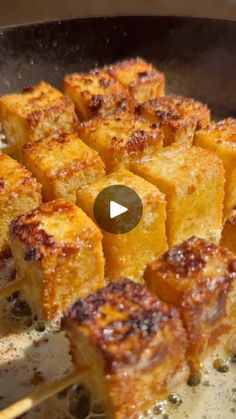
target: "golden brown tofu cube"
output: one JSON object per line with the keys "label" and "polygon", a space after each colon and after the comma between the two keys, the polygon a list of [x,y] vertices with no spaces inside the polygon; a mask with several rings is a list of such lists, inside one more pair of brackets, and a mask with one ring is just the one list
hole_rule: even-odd
{"label": "golden brown tofu cube", "polygon": [[151,158],[131,164],[131,170],[135,173],[152,183],[166,195],[167,205],[167,234],[169,245],[170,246],[180,243],[193,235],[212,240],[214,242],[218,243],[221,235],[224,194],[224,170],[222,162],[212,153],[199,147],[186,148],[182,146],[173,145],[164,149]]}
{"label": "golden brown tofu cube", "polygon": [[100,115],[107,115],[117,111],[133,109],[133,101],[129,94],[128,89],[126,89],[105,70],[95,70],[89,73],[75,73],[70,75],[66,75],[64,79],[64,93],[72,99],[75,105],[78,116],[82,120],[87,120]]}
{"label": "golden brown tofu cube", "polygon": [[93,210],[95,199],[102,190],[113,185],[120,185],[127,186],[135,191],[142,201],[143,211],[141,219],[136,227],[132,230],[124,234],[113,234],[103,230],[103,246],[106,263],[106,276],[109,280],[114,279],[118,279],[122,276],[127,276],[137,281],[141,281],[143,272],[147,263],[157,255],[161,255],[167,248],[165,229],[166,213],[166,205],[164,197],[157,188],[147,182],[143,179],[127,171],[126,170],[115,172],[105,177],[78,191],[77,196],[77,203],[91,218],[94,217]]}
{"label": "golden brown tofu cube", "polygon": [[96,290],[104,285],[104,261],[102,247],[102,236],[100,231],[81,209],[71,203],[64,200],[58,200],[42,204],[39,208],[18,217],[10,225],[10,246],[15,259],[17,272],[20,278],[24,281],[23,294],[31,309],[41,318],[50,320],[59,315],[64,308],[78,298],[83,297]]}
{"label": "golden brown tofu cube", "polygon": [[204,128],[210,121],[210,111],[207,106],[195,100],[188,98],[175,95],[168,95],[158,99],[154,99],[141,104],[137,108],[137,113],[141,115],[152,123],[159,123],[164,132],[164,145],[167,146],[173,143],[178,143],[191,146],[193,141],[194,132],[198,129]]}
{"label": "golden brown tofu cube", "polygon": [[223,229],[222,231],[221,242],[220,242],[222,246],[226,247],[230,250],[236,254],[236,215],[235,211],[234,211],[231,217],[228,218],[224,223]]}
{"label": "golden brown tofu cube", "polygon": [[208,354],[216,345],[220,340],[223,335],[231,333],[235,328],[235,318],[236,310],[235,306],[236,276],[236,256],[225,248],[215,245],[208,241],[194,237],[187,241],[171,249],[158,259],[150,263],[145,272],[145,278],[148,289],[153,292],[162,300],[173,305],[178,308],[188,337],[188,358],[195,364],[199,364],[202,358]]}
{"label": "golden brown tofu cube", "polygon": [[103,162],[96,151],[91,149],[85,144],[74,134],[63,134],[54,138],[49,138],[32,143],[25,144],[21,152],[23,161],[26,166],[36,178],[43,185],[43,197],[45,201],[61,198],[68,200],[75,203],[76,201],[76,190],[82,187],[105,175],[105,167]]}
{"label": "golden brown tofu cube", "polygon": [[125,87],[129,89],[130,93],[134,98],[137,103],[141,103],[148,100],[157,98],[164,95],[165,85],[165,78],[164,74],[158,71],[154,68],[152,64],[148,63],[140,58],[135,59],[127,60],[115,64],[110,66],[109,69],[110,73]]}
{"label": "golden brown tofu cube", "polygon": [[5,154],[0,153],[0,256],[3,256],[9,252],[9,245],[8,230],[10,222],[17,216],[25,212],[35,208],[41,203],[41,187],[32,176],[31,173],[13,159]]}
{"label": "golden brown tofu cube", "polygon": [[0,97],[0,119],[3,131],[9,144],[14,145],[19,152],[25,143],[32,142],[49,136],[53,136],[61,132],[74,132],[77,124],[77,119],[72,101],[66,97],[59,91],[46,83],[42,82],[34,87],[26,88],[20,93],[7,95]]}
{"label": "golden brown tofu cube", "polygon": [[84,299],[79,300],[64,316],[62,323],[70,340],[72,357],[75,364],[78,368],[88,367],[88,374],[84,377],[84,381],[99,404],[104,406],[106,418],[122,419],[127,418],[137,418],[146,410],[154,406],[159,396],[169,390],[177,375],[181,372],[182,380],[187,377],[188,371],[185,363],[186,337],[177,310],[160,301],[156,296],[140,285],[129,280],[125,279],[109,285]]}
{"label": "golden brown tofu cube", "polygon": [[107,173],[120,169],[129,169],[129,164],[132,159],[144,157],[160,150],[163,145],[163,134],[161,129],[156,125],[151,124],[144,120],[127,113],[120,113],[122,114],[106,117],[93,119],[84,123],[79,125],[79,135],[88,145],[98,151],[106,166]]}
{"label": "golden brown tofu cube", "polygon": [[236,208],[236,119],[228,118],[219,122],[214,122],[204,129],[197,131],[195,135],[195,144],[208,149],[214,151],[219,158],[223,161],[226,173],[225,200],[224,216],[227,218],[231,215],[233,209]]}

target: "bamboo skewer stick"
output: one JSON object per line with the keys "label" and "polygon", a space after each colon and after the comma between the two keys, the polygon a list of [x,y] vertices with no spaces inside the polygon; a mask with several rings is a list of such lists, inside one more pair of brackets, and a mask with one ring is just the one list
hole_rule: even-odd
{"label": "bamboo skewer stick", "polygon": [[82,375],[87,372],[87,368],[81,368],[78,370],[74,371],[66,376],[53,382],[46,383],[41,385],[30,395],[12,404],[6,408],[0,411],[0,419],[13,419],[25,413],[34,407],[58,393],[63,390],[67,387],[74,384],[79,381]]}
{"label": "bamboo skewer stick", "polygon": [[1,151],[5,153],[6,154],[11,155],[15,153],[16,153],[17,149],[15,145],[11,145],[5,144],[4,145],[1,149]]}
{"label": "bamboo skewer stick", "polygon": [[4,148],[3,147],[3,152],[9,155],[11,155],[15,153],[16,153],[17,150],[15,146],[8,146]]}
{"label": "bamboo skewer stick", "polygon": [[0,298],[3,297],[7,297],[11,296],[14,292],[19,291],[23,286],[25,281],[22,279],[17,279],[11,282],[11,283],[0,289]]}

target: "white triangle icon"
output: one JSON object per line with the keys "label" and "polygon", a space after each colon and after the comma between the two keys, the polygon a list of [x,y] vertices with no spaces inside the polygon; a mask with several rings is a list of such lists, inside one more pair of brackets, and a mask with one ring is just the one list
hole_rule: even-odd
{"label": "white triangle icon", "polygon": [[114,201],[110,201],[110,217],[111,219],[116,217],[128,211],[128,208],[125,207],[121,205]]}

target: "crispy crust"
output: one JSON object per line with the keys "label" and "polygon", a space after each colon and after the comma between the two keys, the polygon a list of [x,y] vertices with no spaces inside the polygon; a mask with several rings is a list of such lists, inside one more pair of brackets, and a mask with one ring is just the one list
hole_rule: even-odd
{"label": "crispy crust", "polygon": [[195,133],[194,142],[197,145],[212,151],[223,161],[225,169],[226,175],[225,197],[224,208],[224,218],[226,219],[231,216],[233,210],[236,206],[236,171],[235,167],[236,159],[236,119],[232,118],[228,118],[218,122],[213,122],[205,128],[200,130]]}
{"label": "crispy crust", "polygon": [[36,177],[43,187],[43,196],[45,201],[49,201],[53,199],[62,198],[75,202],[77,189],[81,188],[105,175],[105,165],[97,152],[89,147],[81,141],[79,137],[73,134],[60,134],[54,138],[49,138],[31,143],[25,144],[22,150],[22,158],[25,165]]}
{"label": "crispy crust", "polygon": [[[158,332],[160,334],[165,327],[170,327],[169,332],[174,333],[176,322],[179,323],[179,314],[177,310],[169,306],[161,301],[139,284],[125,279],[113,283],[84,299],[79,300],[65,315],[62,324],[65,328],[70,327],[70,323],[75,323],[91,336],[93,345],[97,346],[102,352],[103,359],[105,363],[107,374],[114,373],[121,368],[131,366],[138,370],[141,366],[138,363],[144,351],[149,347],[152,340]],[[161,347],[153,347],[149,355],[147,363],[142,368],[151,368],[153,364],[161,363],[165,356],[166,346],[169,342],[163,342]],[[183,335],[178,337],[185,343],[185,337],[183,333]]]}
{"label": "crispy crust", "polygon": [[100,118],[96,118],[81,124],[78,128],[79,135],[89,146],[97,150],[106,163],[106,167],[108,172],[121,168],[128,168],[130,159],[133,158],[139,158],[157,151],[161,149],[163,145],[163,133],[157,124],[151,124],[141,118],[136,117],[128,113],[120,113],[120,114],[112,116]]}
{"label": "crispy crust", "polygon": [[[178,310],[165,304],[143,287],[127,279],[121,279],[120,281],[109,285],[84,299],[79,301],[65,314],[62,323],[70,340],[72,359],[78,367],[86,366],[88,370],[88,380],[94,394],[100,393],[100,397],[106,401],[108,417],[118,419],[129,418],[136,419],[148,409],[154,406],[158,398],[170,391],[170,387],[177,378],[182,381],[187,378],[189,371],[185,363],[186,343],[186,336],[179,317]],[[127,388],[129,392],[129,397],[127,397]],[[179,374],[181,370],[181,379]]]}
{"label": "crispy crust", "polygon": [[4,198],[8,199],[10,195],[14,193],[16,197],[23,189],[21,188],[33,188],[31,189],[37,191],[40,196],[41,188],[39,184],[38,185],[36,180],[28,170],[13,159],[4,153],[0,153],[0,198],[5,199]]}
{"label": "crispy crust", "polygon": [[[208,107],[200,102],[193,99],[175,95],[168,95],[157,99],[153,99],[137,106],[136,112],[146,118],[152,123],[158,122],[163,127],[167,146],[173,142],[182,142],[191,145],[195,130],[203,128],[209,124],[210,120],[210,111]],[[182,132],[185,138],[178,138]]]}
{"label": "crispy crust", "polygon": [[10,226],[10,234],[11,240],[18,240],[26,246],[27,250],[25,256],[25,260],[30,261],[37,260],[41,260],[49,255],[53,253],[62,254],[65,256],[78,251],[83,244],[90,241],[92,235],[93,238],[101,239],[102,235],[98,229],[94,229],[89,226],[83,229],[83,239],[81,242],[73,233],[67,240],[63,240],[63,231],[61,231],[61,240],[56,240],[54,236],[49,234],[41,221],[44,217],[49,218],[54,217],[57,212],[60,212],[66,215],[67,221],[71,221],[76,229],[76,218],[78,218],[75,209],[77,209],[74,204],[61,199],[42,204],[42,205],[34,210],[20,216],[13,220]]}
{"label": "crispy crust", "polygon": [[12,143],[14,142],[16,147],[20,150],[24,143],[34,141],[63,132],[75,132],[78,121],[75,112],[74,106],[70,98],[65,96],[60,92],[45,82],[41,82],[37,86],[26,88],[20,93],[3,96],[0,99],[0,114],[2,121],[3,130],[6,135],[8,140]]}
{"label": "crispy crust", "polygon": [[199,129],[205,126],[209,123],[210,112],[206,105],[205,105],[200,102],[193,99],[175,95],[171,94],[157,99],[150,100],[138,106],[137,112],[142,114],[143,110],[147,111],[154,118],[156,118],[156,121],[162,124],[168,123],[172,124],[176,128],[180,128],[186,126],[186,124],[197,123],[197,128]]}
{"label": "crispy crust", "polygon": [[125,111],[131,109],[133,104],[127,90],[105,70],[94,70],[88,73],[76,73],[64,76],[64,92],[74,101],[76,109],[80,119],[85,120],[92,118],[99,115],[109,114],[118,111]]}
{"label": "crispy crust", "polygon": [[[27,143],[23,146],[22,151],[23,158],[26,165],[28,160],[29,159],[38,163],[40,161],[44,164],[44,154],[46,159],[48,153],[52,154],[57,149],[61,151],[64,151],[67,144],[69,143],[72,136],[62,133],[54,138],[49,138],[41,140],[36,141],[32,143]],[[51,178],[56,178],[59,174],[61,170],[66,171],[65,176],[68,171],[68,176],[71,172],[71,167],[73,164],[73,160],[71,163],[65,170],[64,166],[62,170],[61,165],[58,166],[58,160],[55,160],[55,169],[53,165],[48,166],[48,171],[47,175]],[[85,169],[87,168],[83,166]],[[62,158],[63,160],[63,153]]]}
{"label": "crispy crust", "polygon": [[212,146],[214,143],[216,147],[223,146],[225,145],[227,147],[232,148],[232,150],[236,150],[236,119],[230,117],[223,120],[216,122],[212,122],[201,131],[196,132],[196,140],[198,139],[198,135],[201,136],[202,134],[211,136]]}
{"label": "crispy crust", "polygon": [[[196,273],[200,272],[206,265],[209,256],[216,256],[218,252],[219,252],[219,247],[210,242],[194,237],[177,246],[173,247],[162,256],[150,266],[150,269],[160,269],[167,278],[169,274],[178,275],[179,280],[183,277],[192,277]],[[226,249],[220,248],[221,255],[225,257],[228,253]]]}
{"label": "crispy crust", "polygon": [[79,297],[83,297],[96,290],[104,285],[104,261],[102,249],[102,236],[100,231],[90,219],[75,205],[64,200],[56,200],[42,205],[38,208],[15,219],[10,225],[10,243],[13,256],[15,260],[18,275],[23,281],[23,294],[33,313],[45,320],[51,320],[62,313],[64,309]]}
{"label": "crispy crust", "polygon": [[[140,58],[135,58],[137,59],[126,60],[119,62],[109,66],[108,70],[112,76],[116,78],[123,86],[129,89],[130,94],[134,96],[137,103],[164,95],[165,83],[165,78],[164,74],[158,71],[149,63]],[[143,87],[146,87],[145,91],[144,92]]]}
{"label": "crispy crust", "polygon": [[200,238],[193,237],[185,242],[171,249],[158,259],[149,264],[144,275],[148,288],[166,302],[174,304],[180,311],[181,317],[188,334],[189,344],[188,357],[196,362],[212,347],[216,344],[221,336],[233,330],[235,315],[235,309],[233,309],[233,293],[235,288],[236,272],[236,258],[233,253],[224,248],[215,245]]}
{"label": "crispy crust", "polygon": [[41,186],[31,174],[31,173],[13,159],[6,154],[0,153],[0,217],[1,221],[0,226],[0,255],[2,256],[9,253],[9,243],[8,228],[10,223],[14,218],[23,213],[37,207],[41,202],[42,198],[41,191]]}
{"label": "crispy crust", "polygon": [[[153,183],[158,188],[166,195],[167,203],[167,236],[170,247],[183,241],[194,235],[208,239],[208,238],[217,243],[219,243],[222,226],[222,218],[224,195],[224,185],[225,181],[223,164],[218,157],[208,150],[204,150],[199,147],[187,147],[175,144],[165,148],[149,158],[141,160],[135,162],[131,162],[131,170],[138,175]],[[206,202],[214,201],[214,206],[206,206]]]}
{"label": "crispy crust", "polygon": [[[78,127],[78,132],[83,134],[86,140],[86,134],[95,136],[98,129],[104,129],[104,132],[111,141],[109,148],[112,148],[114,153],[117,151],[130,154],[143,151],[147,146],[151,145],[155,142],[161,142],[163,135],[162,131],[157,124],[151,124],[147,122],[142,118],[138,118],[128,113],[120,113],[118,115],[100,118],[98,118],[85,122]],[[117,130],[117,136],[113,133]],[[122,124],[125,130],[122,131]],[[111,133],[114,135],[111,137]]]}

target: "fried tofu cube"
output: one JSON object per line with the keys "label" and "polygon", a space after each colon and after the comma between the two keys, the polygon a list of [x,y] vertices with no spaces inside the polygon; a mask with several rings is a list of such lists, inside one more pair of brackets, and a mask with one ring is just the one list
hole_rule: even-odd
{"label": "fried tofu cube", "polygon": [[183,243],[171,249],[158,259],[150,263],[145,272],[145,279],[148,289],[153,292],[162,300],[173,305],[178,308],[188,337],[188,358],[196,366],[213,349],[223,336],[232,332],[235,328],[235,316],[236,310],[235,306],[236,276],[236,256],[228,250],[203,239],[193,237]]}
{"label": "fried tofu cube", "polygon": [[31,173],[13,159],[5,154],[0,153],[0,232],[0,257],[9,254],[9,243],[8,230],[10,222],[17,216],[25,212],[35,208],[40,204],[42,199],[41,192],[41,186],[37,183],[36,179],[32,177]]}
{"label": "fried tofu cube", "polygon": [[213,151],[223,161],[226,173],[225,200],[224,216],[227,218],[231,215],[233,209],[236,208],[236,119],[228,118],[219,122],[214,122],[204,129],[197,131],[195,135],[195,144]]}
{"label": "fried tofu cube", "polygon": [[131,163],[131,171],[151,182],[165,194],[167,202],[167,233],[168,243],[170,247],[183,241],[194,235],[219,243],[221,234],[224,193],[224,170],[222,162],[212,153],[199,147],[186,148],[182,146],[173,145],[164,149],[151,158]]}
{"label": "fried tofu cube", "polygon": [[134,98],[137,103],[141,103],[151,99],[154,99],[164,95],[165,85],[165,78],[164,74],[156,70],[153,65],[140,58],[135,59],[127,60],[115,64],[110,66],[109,69],[110,73],[125,87],[128,88],[130,93]]}
{"label": "fried tofu cube", "polygon": [[129,94],[128,88],[126,89],[116,80],[111,76],[107,70],[95,70],[89,73],[75,73],[70,75],[66,75],[64,79],[64,93],[72,99],[75,105],[77,113],[81,121],[82,120],[87,120],[97,116],[107,115],[119,111],[133,109],[133,101]]}
{"label": "fried tofu cube", "polygon": [[98,151],[106,166],[107,173],[120,169],[129,169],[129,164],[132,159],[144,157],[160,150],[163,145],[163,131],[156,125],[151,124],[144,120],[127,113],[100,118],[96,118],[80,124],[78,131],[80,136],[86,144]]}
{"label": "fried tofu cube", "polygon": [[185,97],[174,95],[168,95],[160,98],[151,100],[139,105],[137,108],[137,113],[141,115],[152,123],[159,123],[164,132],[164,145],[167,146],[173,143],[179,143],[188,146],[192,145],[194,133],[197,129],[203,128],[209,124],[210,120],[210,111],[207,106],[198,101]]}
{"label": "fried tofu cube", "polygon": [[95,224],[76,205],[61,199],[42,204],[40,207],[13,220],[10,227],[10,245],[16,264],[17,275],[24,281],[23,295],[34,313],[44,320],[51,320],[60,314],[63,309],[77,299],[83,297],[96,290],[104,285],[104,261],[102,247],[102,234]]}
{"label": "fried tofu cube", "polygon": [[226,247],[230,250],[236,254],[236,212],[234,211],[232,215],[224,222],[223,230],[222,231],[221,242],[220,242],[222,246]]}
{"label": "fried tofu cube", "polygon": [[105,167],[103,162],[96,151],[90,148],[85,144],[74,134],[63,134],[54,138],[49,138],[24,145],[21,152],[23,162],[25,165],[43,186],[43,197],[46,202],[54,199],[63,198],[72,202],[76,203],[76,190],[82,187],[105,175]]}
{"label": "fried tofu cube", "polygon": [[78,191],[77,196],[77,204],[92,218],[94,218],[93,208],[95,200],[99,193],[104,189],[113,185],[120,185],[127,186],[135,191],[141,199],[143,208],[142,216],[137,226],[132,230],[123,234],[114,234],[104,230],[103,233],[103,247],[106,263],[105,274],[108,280],[118,279],[122,276],[127,276],[137,281],[142,281],[142,275],[146,265],[151,260],[157,255],[161,255],[167,248],[165,229],[166,213],[166,205],[164,197],[157,188],[147,182],[143,179],[125,170],[122,170],[111,174]]}
{"label": "fried tofu cube", "polygon": [[136,418],[146,410],[154,406],[159,396],[170,389],[174,380],[183,381],[189,373],[185,363],[186,336],[180,320],[178,310],[160,301],[156,296],[140,285],[129,280],[124,279],[115,283],[111,283],[96,293],[90,294],[87,298],[79,300],[65,315],[61,322],[70,340],[72,359],[78,368],[88,367],[88,373],[83,378],[93,397],[104,409],[106,417],[115,419]]}
{"label": "fried tofu cube", "polygon": [[8,143],[15,146],[19,152],[25,143],[31,142],[42,139],[48,136],[53,136],[61,132],[75,132],[77,121],[74,106],[71,100],[56,89],[45,82],[41,82],[37,86],[26,88],[20,93],[7,95],[0,97],[0,119],[2,126],[2,130],[6,137]]}

